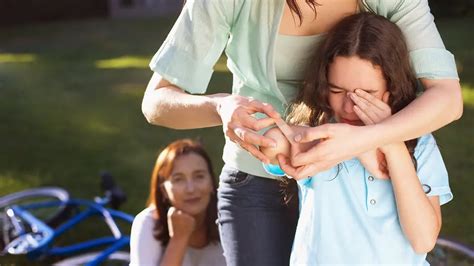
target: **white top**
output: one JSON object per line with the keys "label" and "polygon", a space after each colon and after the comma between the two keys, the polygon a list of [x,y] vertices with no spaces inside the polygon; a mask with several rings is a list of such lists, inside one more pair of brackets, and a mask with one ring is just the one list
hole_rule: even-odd
{"label": "white top", "polygon": [[[154,238],[153,233],[153,229],[155,222],[153,215],[155,208],[149,207],[138,214],[133,221],[131,232],[130,249],[130,265],[159,265],[160,262],[165,249],[159,241]],[[199,249],[188,247],[183,262],[182,266],[220,266],[225,265],[225,261],[220,243],[211,243],[203,248]]]}

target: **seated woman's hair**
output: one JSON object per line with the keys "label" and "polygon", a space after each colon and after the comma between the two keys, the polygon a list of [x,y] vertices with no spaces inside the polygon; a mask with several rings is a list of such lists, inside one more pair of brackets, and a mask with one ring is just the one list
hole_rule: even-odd
{"label": "seated woman's hair", "polygon": [[217,218],[217,183],[210,158],[201,143],[190,139],[182,139],[173,142],[166,147],[159,155],[157,159],[152,173],[151,180],[150,192],[148,201],[148,205],[155,205],[158,216],[154,229],[154,237],[166,247],[170,239],[167,221],[167,213],[171,205],[162,188],[163,184],[171,176],[173,169],[175,160],[180,156],[193,153],[202,157],[205,161],[212,180],[213,189],[209,203],[206,212],[207,236],[209,241],[213,242],[219,240],[219,236],[217,226],[215,222]]}

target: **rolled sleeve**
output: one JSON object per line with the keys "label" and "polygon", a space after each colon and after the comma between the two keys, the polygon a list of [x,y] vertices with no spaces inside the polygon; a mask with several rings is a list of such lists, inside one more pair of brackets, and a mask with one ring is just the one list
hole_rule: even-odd
{"label": "rolled sleeve", "polygon": [[453,195],[449,186],[449,182],[447,170],[443,161],[441,154],[434,138],[430,133],[429,135],[422,136],[419,140],[414,154],[417,161],[417,173],[421,183],[424,185],[428,185],[430,189],[428,196],[439,196],[440,204],[441,205],[445,204],[453,199]]}
{"label": "rolled sleeve", "polygon": [[412,66],[416,74],[416,78],[439,79],[459,79],[453,54],[448,51],[444,49],[436,48],[425,48],[410,52],[410,58]]}
{"label": "rolled sleeve", "polygon": [[429,5],[427,0],[397,0],[389,1],[367,0],[370,7],[378,14],[386,17],[399,26],[404,35],[410,54],[411,62],[417,78],[438,79],[459,79],[453,54],[446,50],[444,44],[435,24],[433,16],[430,11]]}
{"label": "rolled sleeve", "polygon": [[176,22],[166,39],[158,51],[153,57],[149,65],[151,69],[173,84],[191,93],[205,93],[213,72],[213,66],[219,58],[227,43],[229,36],[230,28],[233,18],[233,6],[226,1],[210,0],[188,0]]}

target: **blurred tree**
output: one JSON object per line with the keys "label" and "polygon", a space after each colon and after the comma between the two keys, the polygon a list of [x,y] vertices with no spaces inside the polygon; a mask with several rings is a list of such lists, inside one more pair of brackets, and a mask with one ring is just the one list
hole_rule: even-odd
{"label": "blurred tree", "polygon": [[431,8],[433,14],[437,17],[457,17],[461,16],[474,15],[474,0],[429,0],[429,4]]}

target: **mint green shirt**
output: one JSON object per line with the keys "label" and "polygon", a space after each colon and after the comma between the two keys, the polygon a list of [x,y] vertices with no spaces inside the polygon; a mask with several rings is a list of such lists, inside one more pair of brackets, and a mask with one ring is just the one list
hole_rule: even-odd
{"label": "mint green shirt", "polygon": [[[213,72],[213,67],[224,50],[227,56],[227,66],[233,75],[232,93],[254,98],[270,104],[283,115],[292,97],[285,96],[279,88],[275,71],[275,45],[285,0],[188,0],[175,24],[161,47],[150,62],[150,68],[161,75],[165,79],[190,93],[205,93]],[[389,19],[400,27],[406,38],[413,68],[418,78],[439,79],[458,79],[454,56],[446,50],[434,23],[434,19],[430,12],[427,0],[365,0],[361,10],[370,10]],[[245,172],[259,176],[275,178],[264,172],[259,161],[227,139],[223,155],[224,162]]]}

